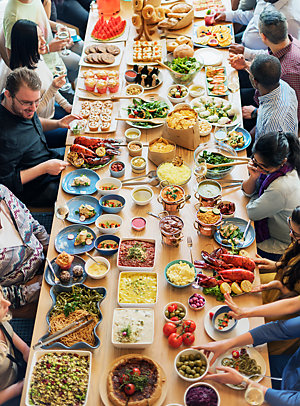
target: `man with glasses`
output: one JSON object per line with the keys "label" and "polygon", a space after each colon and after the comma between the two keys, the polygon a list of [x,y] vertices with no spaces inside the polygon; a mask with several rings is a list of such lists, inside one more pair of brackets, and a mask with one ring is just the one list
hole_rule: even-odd
{"label": "man with glasses", "polygon": [[69,124],[76,116],[69,115],[59,120],[38,118],[36,111],[40,98],[41,81],[35,72],[24,67],[14,70],[7,78],[5,93],[1,95],[0,102],[0,182],[9,188],[23,202],[33,206],[50,206],[55,202],[59,183],[59,174],[69,164],[63,161],[64,149],[49,149],[44,135],[44,131],[50,131],[57,128],[68,128]]}

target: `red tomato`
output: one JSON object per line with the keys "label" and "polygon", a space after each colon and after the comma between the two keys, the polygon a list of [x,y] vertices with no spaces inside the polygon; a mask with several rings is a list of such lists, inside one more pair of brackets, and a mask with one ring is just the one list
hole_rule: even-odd
{"label": "red tomato", "polygon": [[210,321],[211,319],[212,321],[214,314],[213,312],[209,312]]}
{"label": "red tomato", "polygon": [[181,335],[180,335],[176,333],[172,333],[168,338],[169,345],[174,348],[177,348],[181,346],[183,340]]}
{"label": "red tomato", "polygon": [[133,368],[132,373],[132,374],[140,376],[141,373],[139,368]]}
{"label": "red tomato", "polygon": [[126,381],[128,381],[129,377],[128,375],[124,374],[123,374],[121,378],[120,376],[119,382],[122,384]]}
{"label": "red tomato", "polygon": [[196,327],[196,325],[194,321],[192,320],[184,320],[182,323],[184,330],[184,332],[191,332],[195,331]]}
{"label": "red tomato", "polygon": [[178,307],[179,306],[175,303],[172,304],[174,305],[172,305],[174,309],[174,311],[176,311]]}
{"label": "red tomato", "polygon": [[174,310],[174,305],[169,305],[168,307],[168,311],[169,313],[173,313],[175,309]]}
{"label": "red tomato", "polygon": [[163,328],[163,332],[166,337],[169,337],[171,333],[176,333],[177,329],[175,324],[170,322],[169,322],[165,324]]}
{"label": "red tomato", "polygon": [[125,393],[128,395],[133,395],[135,391],[135,387],[134,384],[128,383],[130,384],[126,384],[124,388]]}
{"label": "red tomato", "polygon": [[170,320],[173,321],[179,321],[179,318],[177,316],[173,316],[173,318],[172,316]]}
{"label": "red tomato", "polygon": [[195,340],[195,338],[194,334],[193,334],[189,332],[185,333],[184,333],[182,337],[184,345],[187,345],[188,346],[193,344]]}

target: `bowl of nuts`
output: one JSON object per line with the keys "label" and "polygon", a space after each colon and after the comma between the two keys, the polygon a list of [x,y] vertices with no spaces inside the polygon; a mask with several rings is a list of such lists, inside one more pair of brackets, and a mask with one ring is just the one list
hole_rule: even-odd
{"label": "bowl of nuts", "polygon": [[210,134],[212,130],[212,124],[208,121],[204,119],[200,119],[199,122],[199,135],[202,136],[206,136]]}

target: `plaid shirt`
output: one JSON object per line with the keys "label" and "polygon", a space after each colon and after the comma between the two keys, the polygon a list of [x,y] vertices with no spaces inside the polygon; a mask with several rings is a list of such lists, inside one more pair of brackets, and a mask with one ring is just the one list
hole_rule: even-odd
{"label": "plaid shirt", "polygon": [[[281,79],[286,82],[295,90],[298,102],[298,121],[300,121],[300,41],[293,37],[289,35],[290,43],[288,46],[273,54],[269,48],[269,54],[274,56],[280,60],[281,66]],[[256,90],[254,98],[255,102],[258,103],[259,92]]]}

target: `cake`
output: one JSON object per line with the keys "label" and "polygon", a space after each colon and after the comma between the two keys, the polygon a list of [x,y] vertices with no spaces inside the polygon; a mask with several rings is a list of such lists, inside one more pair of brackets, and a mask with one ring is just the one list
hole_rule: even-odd
{"label": "cake", "polygon": [[[137,354],[133,354],[117,360],[112,366],[108,374],[107,383],[108,397],[114,406],[150,406],[155,404],[159,399],[162,393],[162,386],[163,380],[160,367],[156,362],[147,357]],[[134,393],[130,394],[126,394],[125,391],[127,384],[134,385]]]}

